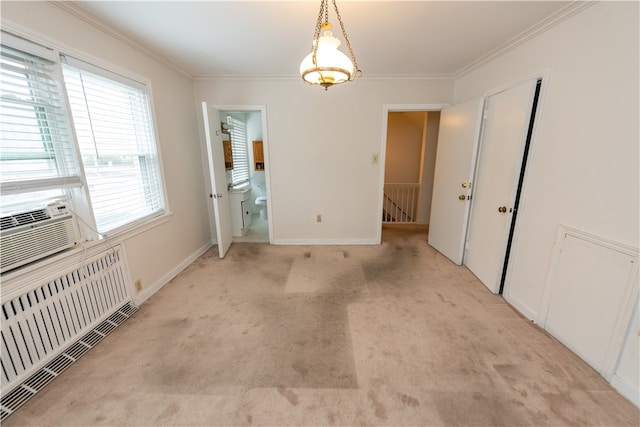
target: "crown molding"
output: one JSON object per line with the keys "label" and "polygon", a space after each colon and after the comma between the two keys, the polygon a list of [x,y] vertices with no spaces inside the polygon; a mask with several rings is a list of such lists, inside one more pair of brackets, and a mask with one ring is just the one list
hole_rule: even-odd
{"label": "crown molding", "polygon": [[599,2],[597,1],[592,1],[574,0],[573,2],[519,34],[500,46],[496,48],[455,72],[452,76],[457,79],[516,48],[521,45],[565,21],[586,9]]}
{"label": "crown molding", "polygon": [[[573,0],[570,4],[522,32],[500,46],[492,50],[451,74],[423,75],[375,75],[363,76],[362,79],[371,80],[421,80],[458,79],[491,61],[503,55],[599,2],[597,1]],[[185,76],[195,81],[210,80],[280,80],[299,79],[299,76],[287,75],[275,76],[202,75],[193,75],[152,48],[138,40],[133,36],[122,31],[114,29],[112,25],[90,13],[73,1],[50,0],[50,3],[131,47],[139,51]]]}
{"label": "crown molding", "polygon": [[152,58],[188,78],[193,79],[193,75],[145,44],[137,40],[132,36],[121,31],[114,29],[112,25],[90,13],[72,1],[60,1],[56,0],[49,3],[74,16],[116,39]]}
{"label": "crown molding", "polygon": [[[250,75],[245,76],[237,75],[202,75],[202,76],[193,76],[193,81],[218,80],[265,80],[284,81],[291,80],[302,81],[300,75],[286,75],[278,76]],[[369,75],[357,78],[355,81],[363,80],[367,81],[380,80],[451,80],[455,77],[451,74],[423,75],[405,75],[400,74],[396,75]]]}

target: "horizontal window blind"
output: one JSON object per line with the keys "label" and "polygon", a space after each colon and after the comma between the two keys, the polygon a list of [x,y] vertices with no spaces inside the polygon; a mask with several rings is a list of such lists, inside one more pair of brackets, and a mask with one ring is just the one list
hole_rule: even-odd
{"label": "horizontal window blind", "polygon": [[83,69],[75,59],[71,66],[63,59],[63,72],[74,125],[98,231],[104,233],[143,218],[164,212],[164,200],[153,126],[147,92],[136,82],[129,85],[122,82],[122,76],[111,78],[105,69],[99,74]]}
{"label": "horizontal window blind", "polygon": [[[3,43],[0,47],[0,179],[3,196],[59,187],[78,186],[81,182],[78,162],[61,87],[59,83],[57,64],[53,61],[14,48]],[[3,38],[11,39],[3,33]]]}
{"label": "horizontal window blind", "polygon": [[230,129],[233,157],[233,168],[231,172],[232,176],[232,185],[237,185],[245,183],[249,181],[249,166],[248,149],[246,131],[246,125],[244,121],[238,118],[228,115],[227,118],[227,123]]}

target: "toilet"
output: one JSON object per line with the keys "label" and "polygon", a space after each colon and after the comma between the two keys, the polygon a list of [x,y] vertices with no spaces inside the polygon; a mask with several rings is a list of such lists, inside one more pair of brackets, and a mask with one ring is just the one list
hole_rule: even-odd
{"label": "toilet", "polygon": [[255,203],[260,209],[260,219],[266,220],[267,218],[267,198],[264,196],[260,196],[255,199]]}
{"label": "toilet", "polygon": [[267,219],[267,197],[265,196],[266,192],[263,184],[258,184],[258,188],[261,194],[261,196],[257,197],[255,200],[255,205],[260,208],[260,219],[265,220]]}

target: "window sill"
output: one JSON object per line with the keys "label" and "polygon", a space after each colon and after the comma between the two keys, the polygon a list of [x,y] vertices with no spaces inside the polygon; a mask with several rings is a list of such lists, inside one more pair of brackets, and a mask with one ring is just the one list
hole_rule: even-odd
{"label": "window sill", "polygon": [[110,240],[118,242],[127,240],[137,235],[159,226],[169,221],[174,214],[171,212],[165,212],[161,214],[150,218],[142,219],[131,224],[126,225],[116,229],[114,231],[105,233],[106,237],[92,242],[98,243]]}

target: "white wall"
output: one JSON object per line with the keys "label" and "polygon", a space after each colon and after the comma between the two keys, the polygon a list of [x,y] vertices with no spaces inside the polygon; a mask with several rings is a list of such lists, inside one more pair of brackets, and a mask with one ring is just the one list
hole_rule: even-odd
{"label": "white wall", "polygon": [[15,28],[38,37],[40,42],[50,41],[60,47],[94,57],[151,80],[156,122],[170,209],[173,213],[167,222],[127,239],[124,244],[132,279],[141,279],[144,288],[142,296],[147,296],[156,288],[163,285],[208,245],[210,238],[199,137],[197,130],[192,84],[190,79],[115,38],[48,2],[2,2],[3,25],[5,29]]}
{"label": "white wall", "polygon": [[[639,35],[638,26],[639,6],[637,2],[600,2],[511,51],[456,80],[454,100],[458,102],[483,95],[486,91],[543,69],[549,70],[533,141],[530,165],[525,183],[525,192],[519,215],[507,286],[507,298],[530,319],[537,319],[557,227],[562,224],[638,248],[640,214],[638,196],[640,192],[639,165]],[[626,349],[638,346],[637,330],[632,328]],[[629,383],[638,385],[636,377]]]}
{"label": "white wall", "polygon": [[[197,102],[206,101],[214,105],[266,105],[268,135],[263,135],[268,141],[271,192],[269,196],[272,212],[272,236],[275,243],[377,243],[380,227],[379,188],[382,171],[381,164],[372,164],[372,153],[381,154],[383,110],[383,104],[424,104],[451,103],[453,82],[449,79],[372,79],[361,78],[354,82],[331,88],[326,93],[322,88],[307,86],[298,79],[227,79],[195,80],[194,87]],[[322,223],[316,223],[316,214],[322,214]]]}

